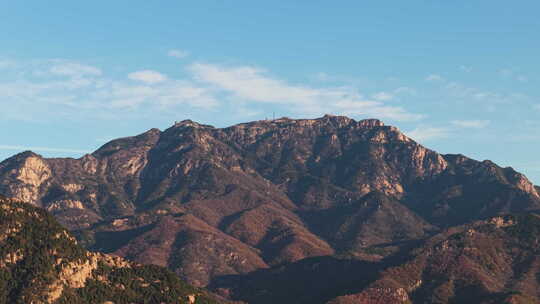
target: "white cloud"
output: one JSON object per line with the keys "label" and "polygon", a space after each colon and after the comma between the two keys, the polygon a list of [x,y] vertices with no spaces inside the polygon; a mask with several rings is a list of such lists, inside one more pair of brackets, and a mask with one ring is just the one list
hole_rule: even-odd
{"label": "white cloud", "polygon": [[390,119],[398,121],[415,121],[424,117],[423,115],[410,113],[401,107],[389,106],[385,106],[382,102],[372,101],[346,100],[342,100],[334,103],[334,113],[342,115],[361,115],[365,117],[368,117],[384,119]]}
{"label": "white cloud", "polygon": [[56,152],[77,153],[89,153],[89,150],[73,149],[56,148],[52,147],[29,147],[25,146],[9,145],[0,145],[0,150],[21,151],[47,152]]}
{"label": "white cloud", "polygon": [[323,72],[318,72],[312,76],[312,78],[318,81],[322,81],[322,82],[331,80],[332,78],[327,73]]}
{"label": "white cloud", "polygon": [[56,75],[74,77],[79,78],[85,76],[99,76],[103,73],[99,68],[74,62],[63,61],[59,60],[54,60],[55,64],[50,67],[49,72]]}
{"label": "white cloud", "polygon": [[215,109],[219,103],[211,90],[206,87],[197,85],[191,80],[185,80],[167,79],[159,73],[135,73],[130,76],[142,82],[136,84],[123,80],[115,80],[108,78],[102,74],[101,70],[81,63],[61,60],[43,60],[28,62],[17,62],[16,69],[8,79],[0,79],[0,105],[4,109],[0,114],[0,119],[24,121],[46,121],[52,118],[73,120],[87,117],[105,119],[116,119],[124,115],[136,116],[161,115],[171,115],[175,111],[185,112],[197,109]]}
{"label": "white cloud", "polygon": [[396,94],[399,95],[403,94],[412,95],[416,95],[417,91],[415,89],[408,87],[400,87],[394,90],[395,95]]}
{"label": "white cloud", "polygon": [[178,58],[184,58],[188,56],[189,56],[189,52],[187,51],[175,49],[171,50],[169,50],[167,54],[169,55],[167,56]]}
{"label": "white cloud", "polygon": [[415,140],[419,142],[426,142],[434,140],[446,138],[450,137],[453,133],[457,132],[461,129],[474,128],[479,129],[484,128],[488,126],[490,122],[489,120],[455,120],[451,122],[452,127],[437,127],[426,125],[421,125],[414,129],[410,131],[405,132],[406,135]]}
{"label": "white cloud", "polygon": [[132,80],[139,81],[146,83],[151,84],[162,82],[168,80],[167,76],[158,72],[150,70],[141,70],[143,71],[139,71],[128,74],[128,78]]}
{"label": "white cloud", "polygon": [[540,104],[536,104],[532,106],[534,107],[533,108],[537,110],[540,110]]}
{"label": "white cloud", "polygon": [[446,128],[433,127],[427,126],[420,126],[412,130],[404,133],[408,136],[418,142],[424,142],[437,139],[447,138],[450,134],[450,130]]}
{"label": "white cloud", "polygon": [[258,103],[287,105],[287,111],[292,111],[301,115],[319,115],[325,113],[330,113],[346,115],[368,115],[374,117],[398,120],[419,120],[421,115],[410,113],[400,107],[386,106],[382,101],[367,100],[354,89],[347,87],[315,88],[298,85],[291,85],[281,80],[267,76],[267,72],[257,68],[246,66],[230,67],[201,63],[191,64],[189,68],[196,80],[211,85],[214,89],[224,91],[241,100]]}
{"label": "white cloud", "polygon": [[455,120],[451,122],[454,126],[465,128],[484,128],[488,126],[490,122],[489,120]]}
{"label": "white cloud", "polygon": [[457,82],[449,81],[441,82],[440,88],[445,95],[445,97],[451,97],[454,101],[470,103],[471,102],[480,102],[490,110],[493,110],[496,104],[513,104],[517,102],[530,102],[530,97],[524,94],[508,92],[508,93],[493,91],[489,91]]}
{"label": "white cloud", "polygon": [[263,116],[264,114],[262,111],[258,110],[256,110],[244,107],[239,107],[237,110],[237,115],[241,117],[250,117],[259,116]]}
{"label": "white cloud", "polygon": [[307,87],[295,86],[291,86],[281,81],[264,76],[265,71],[250,67],[237,67],[227,68],[215,65],[197,63],[190,66],[190,69],[194,74],[197,80],[214,85],[222,89],[230,92],[234,94],[238,97],[265,103],[288,103],[295,102],[310,105],[314,103],[313,97],[319,97],[322,92]]}
{"label": "white cloud", "polygon": [[[402,121],[421,120],[422,115],[411,113],[401,107],[386,104],[384,100],[363,97],[353,86],[316,87],[289,83],[269,75],[265,70],[247,66],[227,67],[201,63],[189,65],[187,69],[188,73],[184,79],[169,78],[157,71],[146,70],[133,72],[125,79],[112,79],[99,69],[82,63],[62,60],[45,60],[28,63],[18,61],[12,78],[0,79],[0,105],[5,110],[0,113],[0,119],[13,120],[46,121],[52,118],[74,120],[90,117],[94,119],[117,119],[121,117],[146,117],[152,115],[172,116],[176,113],[189,113],[194,116],[199,114],[209,116],[219,112],[228,117],[253,117],[259,115],[263,116],[268,109],[261,109],[261,105],[270,105],[282,113],[299,117],[311,117],[325,114],[350,115]],[[386,95],[380,94],[375,97],[389,99]],[[393,90],[386,94],[397,94]]]}
{"label": "white cloud", "polygon": [[429,82],[434,82],[443,81],[444,79],[443,77],[437,74],[432,74],[430,75],[429,75],[424,79]]}
{"label": "white cloud", "polygon": [[394,95],[390,93],[386,92],[379,92],[377,93],[372,95],[371,97],[376,100],[383,101],[388,101],[393,99],[394,97]]}
{"label": "white cloud", "polygon": [[157,86],[149,86],[145,85],[139,86],[132,86],[119,83],[112,86],[105,99],[110,101],[109,106],[113,108],[137,109],[144,105],[147,106],[157,106],[162,109],[170,108],[179,105],[188,105],[195,108],[199,108],[210,109],[216,107],[219,103],[208,89],[196,86],[187,81],[171,80]]}

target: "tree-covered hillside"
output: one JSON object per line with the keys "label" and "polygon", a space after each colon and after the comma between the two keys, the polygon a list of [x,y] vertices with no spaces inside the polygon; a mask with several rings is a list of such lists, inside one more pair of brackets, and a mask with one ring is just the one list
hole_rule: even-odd
{"label": "tree-covered hillside", "polygon": [[121,258],[87,251],[77,244],[76,240],[44,210],[34,207],[29,204],[17,202],[0,197],[0,303],[63,303],[67,304],[86,303],[209,303],[217,303],[203,291],[188,285],[171,272],[161,267],[141,265],[125,261]]}

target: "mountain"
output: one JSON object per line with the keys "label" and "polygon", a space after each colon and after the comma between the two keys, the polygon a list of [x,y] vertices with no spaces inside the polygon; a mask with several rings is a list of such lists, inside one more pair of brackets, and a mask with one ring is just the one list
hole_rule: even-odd
{"label": "mountain", "polygon": [[190,286],[165,269],[155,266],[145,266],[127,261],[119,257],[86,251],[77,242],[73,236],[42,209],[0,197],[0,303],[139,303],[218,303],[210,298],[203,291]]}
{"label": "mountain", "polygon": [[364,304],[421,303],[540,303],[540,216],[532,214],[497,217],[450,229],[429,239],[422,247],[413,251],[411,260],[401,265],[387,269],[380,274],[379,278],[357,293],[338,297],[327,304],[337,304],[360,303]]}
{"label": "mountain", "polygon": [[[489,161],[477,161],[461,155],[441,155],[420,145],[395,128],[375,119],[356,121],[347,117],[327,115],[317,119],[281,119],[250,122],[224,128],[216,128],[187,120],[177,123],[163,132],[154,128],[137,136],[114,140],[80,159],[59,158],[48,159],[31,152],[18,154],[0,163],[0,193],[45,208],[67,227],[90,249],[118,255],[139,263],[149,263],[167,267],[195,286],[208,286],[224,295],[240,300],[253,298],[243,283],[267,285],[267,278],[297,276],[295,282],[286,280],[289,287],[301,293],[306,276],[322,276],[332,272],[333,265],[351,279],[343,282],[339,273],[331,275],[336,279],[328,284],[320,283],[321,298],[329,299],[359,289],[351,281],[356,275],[347,269],[370,269],[373,274],[404,263],[410,250],[423,246],[426,240],[448,229],[505,214],[529,213],[540,210],[539,189],[512,168],[502,168]],[[257,302],[270,301],[282,291],[275,290]],[[372,274],[356,278],[360,282],[374,281]],[[311,272],[304,269],[318,266],[320,270]]]}
{"label": "mountain", "polygon": [[437,303],[511,303],[540,303],[540,216],[532,214],[500,216],[450,228],[420,242],[398,254],[378,262],[371,262],[343,257],[316,257],[248,274],[222,278],[213,282],[212,289],[229,288],[232,297],[240,297],[247,302],[264,304],[279,303],[378,304]]}

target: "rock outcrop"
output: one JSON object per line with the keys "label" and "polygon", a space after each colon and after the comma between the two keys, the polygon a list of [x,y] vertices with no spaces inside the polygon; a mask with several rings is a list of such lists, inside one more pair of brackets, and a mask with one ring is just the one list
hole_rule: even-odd
{"label": "rock outcrop", "polygon": [[183,282],[170,272],[162,268],[151,266],[145,266],[128,261],[120,257],[86,251],[78,245],[76,240],[50,216],[44,210],[33,207],[27,203],[22,203],[0,197],[0,303],[126,303],[146,303],[150,300],[165,303],[217,303],[203,291],[192,287]]}
{"label": "rock outcrop", "polygon": [[[415,244],[451,227],[510,213],[532,212],[540,209],[539,189],[512,168],[502,168],[489,161],[477,161],[461,155],[442,155],[419,144],[392,126],[387,126],[377,119],[355,120],[347,117],[327,115],[316,119],[280,119],[249,122],[225,128],[216,128],[191,121],[182,121],[163,131],[153,129],[137,136],[112,140],[93,153],[78,159],[48,159],[30,152],[21,153],[0,163],[0,193],[29,201],[48,210],[89,248],[123,256],[140,263],[152,263],[167,267],[197,286],[219,285],[224,294],[231,293],[236,279],[259,272],[265,273],[278,267],[327,256],[339,256],[376,262],[398,255]],[[228,279],[232,284],[221,284]]]}

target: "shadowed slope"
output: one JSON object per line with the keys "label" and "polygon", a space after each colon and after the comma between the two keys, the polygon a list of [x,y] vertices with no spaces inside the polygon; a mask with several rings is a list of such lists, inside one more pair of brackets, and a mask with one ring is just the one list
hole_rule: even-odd
{"label": "shadowed slope", "polygon": [[[395,128],[375,119],[356,121],[346,117],[328,115],[317,119],[281,119],[251,122],[224,128],[216,128],[191,121],[182,121],[164,131],[153,129],[140,135],[111,141],[90,155],[77,159],[47,159],[30,152],[22,153],[0,163],[0,192],[45,208],[77,235],[90,248],[119,253],[132,259],[167,266],[195,284],[204,286],[217,277],[240,275],[267,268],[297,262],[307,258],[334,255],[345,255],[375,262],[400,251],[404,246],[429,237],[445,228],[512,212],[532,212],[540,210],[539,189],[511,168],[502,168],[488,161],[479,162],[460,155],[441,155],[418,144]],[[122,240],[114,244],[109,239]]]}

